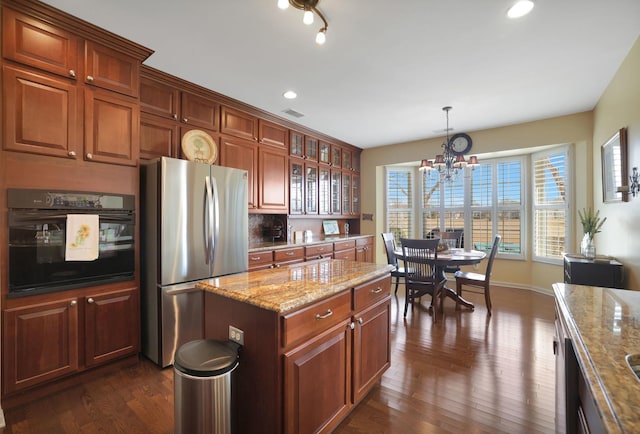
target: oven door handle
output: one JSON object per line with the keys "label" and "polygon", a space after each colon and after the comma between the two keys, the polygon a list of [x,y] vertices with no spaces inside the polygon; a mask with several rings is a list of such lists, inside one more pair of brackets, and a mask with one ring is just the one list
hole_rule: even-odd
{"label": "oven door handle", "polygon": [[[58,213],[50,214],[46,212],[38,213],[30,213],[19,212],[21,213],[10,212],[10,216],[11,222],[36,222],[40,221],[43,223],[51,223],[50,219],[62,219],[66,220],[68,214],[60,214]],[[117,215],[101,214],[99,212],[93,213],[75,213],[71,212],[69,214],[98,214],[101,222],[129,222],[133,223],[134,219],[133,215],[125,215],[121,214]]]}

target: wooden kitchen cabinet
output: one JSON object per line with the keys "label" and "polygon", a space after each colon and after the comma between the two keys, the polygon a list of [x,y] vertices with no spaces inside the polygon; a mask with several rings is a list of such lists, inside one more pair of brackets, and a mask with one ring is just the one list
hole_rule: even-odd
{"label": "wooden kitchen cabinet", "polygon": [[3,116],[5,129],[4,149],[79,160],[81,152],[85,160],[135,166],[137,160],[139,132],[139,71],[141,62],[151,54],[150,50],[111,34],[90,28],[70,17],[47,10],[42,12],[40,4],[28,5],[35,11],[33,16],[3,6],[2,38],[4,58],[34,69],[3,68]]}
{"label": "wooden kitchen cabinet", "polygon": [[81,131],[78,127],[81,117],[77,86],[65,79],[25,69],[4,65],[3,70],[3,108],[4,126],[3,148],[7,150],[69,158],[75,158],[82,150]]}
{"label": "wooden kitchen cabinet", "polygon": [[78,299],[61,297],[58,301],[44,303],[4,310],[3,315],[3,393],[6,394],[18,391],[74,373],[79,369],[78,353],[80,336]]}
{"label": "wooden kitchen cabinet", "polygon": [[181,109],[180,122],[195,127],[200,127],[214,132],[218,131],[219,105],[215,100],[201,95],[194,94],[187,92],[181,92]]}
{"label": "wooden kitchen cabinet", "polygon": [[171,120],[149,115],[145,113],[141,113],[140,128],[140,145],[139,156],[141,160],[149,160],[164,156],[176,158],[179,154],[178,150],[180,146],[179,131],[179,124]]}
{"label": "wooden kitchen cabinet", "polygon": [[304,134],[294,131],[290,131],[290,156],[295,157],[304,158]]}
{"label": "wooden kitchen cabinet", "polygon": [[91,161],[136,166],[137,162],[139,149],[139,131],[140,123],[138,102],[114,93],[87,89],[85,93],[85,159]]}
{"label": "wooden kitchen cabinet", "polygon": [[102,364],[121,357],[139,352],[140,346],[139,304],[137,287],[105,293],[91,294],[83,298],[84,308],[85,356],[85,366],[90,367]]}
{"label": "wooden kitchen cabinet", "polygon": [[294,434],[327,432],[346,416],[352,407],[350,382],[351,372],[351,336],[350,321],[344,320],[322,334],[288,353],[284,355],[285,387],[285,433]]}
{"label": "wooden kitchen cabinet", "polygon": [[318,169],[318,213],[321,215],[331,215],[331,172],[329,168],[325,166],[320,165]]}
{"label": "wooden kitchen cabinet", "polygon": [[316,259],[333,258],[333,243],[324,243],[320,244],[316,244],[305,246],[305,260],[308,261]]}
{"label": "wooden kitchen cabinet", "polygon": [[258,206],[259,210],[278,211],[282,213],[287,213],[289,202],[288,196],[289,192],[289,183],[288,174],[289,160],[286,151],[269,146],[263,145],[258,145],[258,184],[259,188],[258,199]]}
{"label": "wooden kitchen cabinet", "polygon": [[373,254],[374,254],[374,236],[369,236],[356,239],[356,260],[362,262],[374,262]]}
{"label": "wooden kitchen cabinet", "polygon": [[341,182],[342,190],[341,194],[342,206],[342,215],[352,215],[352,176],[350,172],[346,172],[342,172]]}
{"label": "wooden kitchen cabinet", "polygon": [[303,214],[304,210],[304,165],[302,160],[294,159],[290,159],[290,164],[289,183],[290,181],[289,194],[290,199],[289,208],[289,214],[294,214],[298,215]]}
{"label": "wooden kitchen cabinet", "polygon": [[305,163],[304,186],[304,195],[305,199],[304,214],[309,215],[313,215],[318,214],[318,165],[313,163]]}
{"label": "wooden kitchen cabinet", "polygon": [[287,150],[289,142],[289,130],[285,127],[262,119],[258,119],[258,139],[259,143],[278,147]]}
{"label": "wooden kitchen cabinet", "polygon": [[349,239],[351,240],[334,241],[334,259],[342,259],[356,261],[356,239]]}
{"label": "wooden kitchen cabinet", "polygon": [[342,198],[342,174],[340,170],[331,170],[331,177],[330,196],[331,194],[330,214],[336,215],[341,214]]}
{"label": "wooden kitchen cabinet", "polygon": [[140,349],[139,304],[137,287],[89,292],[85,290],[74,291],[72,296],[62,292],[53,301],[49,296],[46,302],[36,302],[3,310],[3,332],[4,338],[2,360],[4,380],[3,391],[4,395],[24,390],[128,356],[136,355]]}
{"label": "wooden kitchen cabinet", "polygon": [[221,162],[222,166],[247,170],[248,174],[248,191],[249,211],[258,208],[257,192],[258,186],[257,176],[258,172],[258,145],[253,142],[241,139],[223,137],[220,142]]}
{"label": "wooden kitchen cabinet", "polygon": [[258,139],[258,119],[254,116],[236,109],[230,107],[222,106],[221,111],[221,122],[220,129],[221,133],[255,141]]}

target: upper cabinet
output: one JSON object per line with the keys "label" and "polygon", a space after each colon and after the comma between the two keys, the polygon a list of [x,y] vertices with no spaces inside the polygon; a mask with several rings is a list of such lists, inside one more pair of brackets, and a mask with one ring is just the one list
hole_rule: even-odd
{"label": "upper cabinet", "polygon": [[180,120],[183,124],[187,124],[194,127],[201,127],[213,131],[218,131],[218,121],[219,105],[215,100],[199,95],[193,94],[186,92],[182,92],[181,99],[181,113]]}
{"label": "upper cabinet", "polygon": [[[133,166],[137,164],[139,141],[139,71],[141,62],[151,51],[111,34],[103,33],[69,17],[46,9],[38,10],[37,18],[5,6],[2,10],[2,33],[3,55],[6,60],[3,70],[3,113],[4,129],[3,146],[5,150]],[[45,8],[33,3],[32,8]]]}
{"label": "upper cabinet", "polygon": [[257,140],[258,136],[258,119],[255,117],[244,112],[229,107],[223,106],[221,110],[221,126],[220,130],[222,133],[250,140]]}
{"label": "upper cabinet", "polygon": [[287,150],[289,143],[289,130],[285,127],[274,123],[259,119],[259,143],[275,146]]}

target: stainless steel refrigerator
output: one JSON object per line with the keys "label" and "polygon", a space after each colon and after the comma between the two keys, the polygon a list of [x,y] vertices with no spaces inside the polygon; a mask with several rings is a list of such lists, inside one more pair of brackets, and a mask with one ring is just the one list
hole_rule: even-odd
{"label": "stainless steel refrigerator", "polygon": [[247,171],[164,157],[141,166],[141,174],[142,296],[142,353],[162,367],[173,364],[175,351],[185,342],[203,337],[204,297],[203,292],[195,289],[196,282],[212,277],[242,272],[248,270],[248,176]]}

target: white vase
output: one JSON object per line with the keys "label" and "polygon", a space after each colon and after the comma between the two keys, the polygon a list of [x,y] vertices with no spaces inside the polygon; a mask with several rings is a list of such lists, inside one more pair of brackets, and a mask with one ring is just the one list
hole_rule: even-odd
{"label": "white vase", "polygon": [[590,237],[589,233],[585,233],[582,240],[581,245],[581,254],[587,258],[592,259],[596,257],[595,245],[594,241],[592,237]]}

